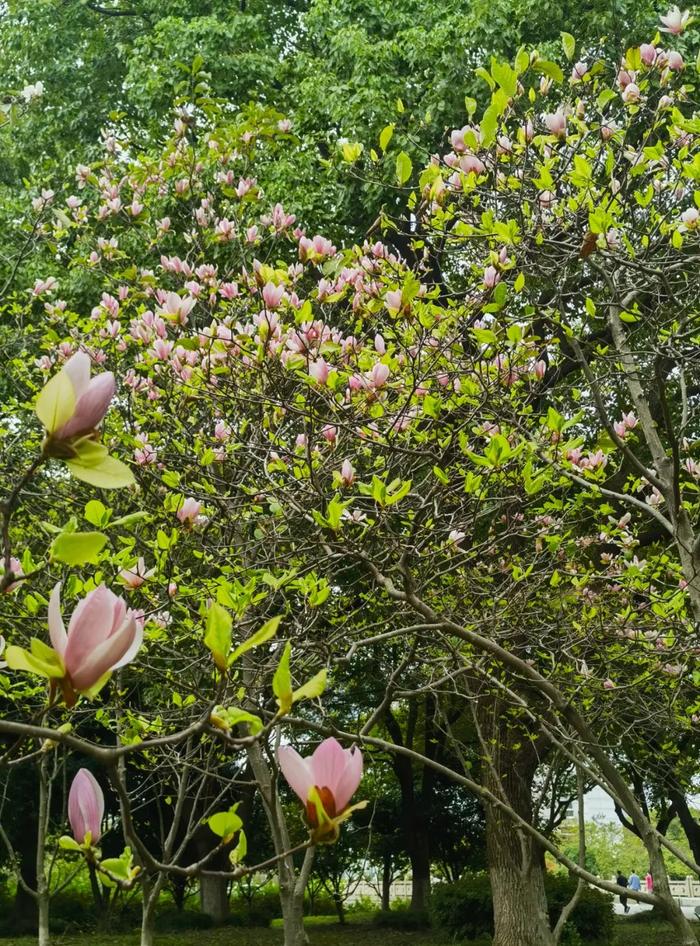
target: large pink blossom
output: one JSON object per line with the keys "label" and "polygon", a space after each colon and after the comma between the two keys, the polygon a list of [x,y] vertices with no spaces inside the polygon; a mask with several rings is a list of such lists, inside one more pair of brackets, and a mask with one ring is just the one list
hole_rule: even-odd
{"label": "large pink blossom", "polygon": [[103,793],[97,781],[89,770],[81,768],[74,778],[70,789],[68,801],[68,816],[74,838],[80,845],[84,843],[89,831],[91,844],[96,844],[101,836],[101,827],[104,811],[104,798]]}
{"label": "large pink blossom", "polygon": [[79,693],[89,691],[108,673],[131,662],[140,648],[143,637],[143,623],[134,612],[128,609],[124,600],[114,594],[104,585],[98,586],[79,602],[72,615],[66,632],[61,612],[60,596],[61,586],[60,581],[54,588],[50,596],[48,619],[50,638],[54,649],[62,660],[71,688]]}
{"label": "large pink blossom", "polygon": [[60,428],[51,432],[55,439],[63,440],[87,434],[96,428],[105,416],[115,392],[115,381],[112,372],[105,372],[90,378],[91,359],[86,352],[77,352],[63,366],[62,371],[68,378],[73,388],[75,403],[72,415]]}
{"label": "large pink blossom", "polygon": [[335,738],[328,738],[321,743],[310,757],[304,758],[290,746],[282,746],[278,751],[278,762],[286,780],[305,806],[310,824],[317,828],[317,814],[315,806],[309,799],[309,792],[315,787],[328,817],[334,818],[342,813],[348,805],[362,778],[363,762],[361,751],[354,747],[349,750],[344,749]]}

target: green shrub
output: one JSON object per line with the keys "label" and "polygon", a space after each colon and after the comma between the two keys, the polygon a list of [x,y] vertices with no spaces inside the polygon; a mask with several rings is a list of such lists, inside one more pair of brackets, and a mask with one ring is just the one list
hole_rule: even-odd
{"label": "green shrub", "polygon": [[[493,906],[489,879],[487,873],[467,874],[457,884],[443,884],[435,888],[432,898],[431,910],[434,923],[457,938],[470,939],[493,931]],[[612,896],[586,886],[567,926],[571,929],[565,934],[570,938],[562,940],[563,946],[579,946],[579,942],[596,942],[607,943],[612,939],[614,924],[614,915],[612,907]],[[545,875],[545,886],[551,924],[555,924],[563,907],[570,899],[576,887],[576,881],[570,877],[557,875]]]}
{"label": "green shrub", "polygon": [[567,922],[564,927],[560,941],[559,946],[583,946],[583,940],[577,928],[572,922]]}
{"label": "green shrub", "polygon": [[[569,921],[575,927],[584,942],[596,942],[609,943],[613,938],[614,922],[613,899],[611,895],[597,889],[586,886]],[[571,877],[564,875],[546,875],[545,884],[551,923],[555,923],[563,907],[570,899],[576,887],[577,881]]]}
{"label": "green shrub", "polygon": [[272,920],[281,916],[281,909],[278,885],[270,884],[255,893],[250,904],[241,897],[235,897],[232,901],[231,914],[240,919],[243,924],[251,926],[268,926]]}
{"label": "green shrub", "polygon": [[456,938],[471,939],[493,931],[493,909],[491,891],[488,875],[484,871],[463,876],[456,884],[442,883],[433,890],[431,901],[431,912],[434,924],[447,931]]}
{"label": "green shrub", "polygon": [[373,915],[377,910],[377,899],[366,895],[363,895],[347,906],[346,911],[349,914],[369,914]]}
{"label": "green shrub", "polygon": [[425,929],[431,925],[430,914],[426,911],[411,910],[409,906],[404,905],[392,906],[390,911],[376,911],[372,921],[375,926],[386,928],[402,930],[412,930]]}

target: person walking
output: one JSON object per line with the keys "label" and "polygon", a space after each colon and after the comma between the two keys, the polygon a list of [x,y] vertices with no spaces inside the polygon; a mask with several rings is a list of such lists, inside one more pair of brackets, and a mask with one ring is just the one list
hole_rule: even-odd
{"label": "person walking", "polygon": [[[616,882],[618,886],[626,888],[628,887],[628,878],[618,869],[617,871]],[[623,908],[625,914],[629,913],[628,898],[626,894],[620,894],[620,902]]]}
{"label": "person walking", "polygon": [[650,894],[653,892],[653,877],[650,870],[646,873],[645,882],[646,892]]}
{"label": "person walking", "polygon": [[641,880],[635,869],[633,869],[628,882],[629,889],[635,891],[639,892],[641,889]]}

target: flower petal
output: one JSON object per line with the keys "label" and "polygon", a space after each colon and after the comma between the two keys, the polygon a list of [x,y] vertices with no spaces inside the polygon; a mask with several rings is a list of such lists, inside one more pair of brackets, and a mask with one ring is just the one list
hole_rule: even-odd
{"label": "flower petal", "polygon": [[137,653],[142,646],[144,633],[144,626],[143,621],[136,618],[133,612],[129,611],[127,615],[127,619],[134,620],[135,626],[135,630],[132,642],[123,656],[111,668],[115,670],[132,662]]}
{"label": "flower petal", "polygon": [[330,789],[337,801],[336,790],[338,783],[343,775],[347,762],[347,753],[336,739],[331,737],[320,743],[309,761],[314,784],[320,788],[326,787]]}
{"label": "flower petal", "polygon": [[86,390],[78,399],[72,416],[56,433],[57,438],[67,438],[91,431],[102,421],[108,409],[115,392],[115,380],[112,372],[104,372],[91,380]]}
{"label": "flower petal", "polygon": [[76,607],[68,626],[68,639],[63,658],[70,676],[74,679],[74,673],[78,671],[83,661],[89,658],[94,649],[108,638],[113,624],[112,618],[116,596],[103,585],[100,585],[86,596]]}
{"label": "flower petal", "polygon": [[346,753],[346,765],[343,773],[336,785],[334,796],[336,804],[336,809],[339,814],[346,807],[359,785],[362,777],[363,769],[363,761],[362,754],[359,749],[355,748]]}
{"label": "flower petal", "polygon": [[49,634],[52,646],[62,659],[64,655],[68,640],[62,616],[60,598],[61,584],[59,581],[54,587],[51,593],[49,601],[48,618]]}
{"label": "flower petal", "polygon": [[64,365],[62,369],[68,376],[73,386],[75,395],[76,402],[84,394],[88,387],[90,380],[91,360],[87,352],[79,351],[72,356]]}
{"label": "flower petal", "polygon": [[73,669],[69,668],[70,677],[75,690],[81,692],[89,690],[96,684],[98,680],[115,667],[129,651],[137,634],[137,622],[132,615],[119,630],[93,648],[91,652],[85,655],[79,664]]}
{"label": "flower petal", "polygon": [[303,758],[290,746],[282,746],[278,749],[277,756],[278,764],[288,783],[305,806],[307,802],[309,790],[313,787],[314,782],[310,770],[309,761]]}

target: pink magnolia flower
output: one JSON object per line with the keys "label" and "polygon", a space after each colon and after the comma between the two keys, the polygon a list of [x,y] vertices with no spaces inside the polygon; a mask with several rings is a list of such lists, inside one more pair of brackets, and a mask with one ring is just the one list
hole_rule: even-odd
{"label": "pink magnolia flower", "polygon": [[663,24],[660,31],[676,35],[681,34],[690,23],[692,19],[688,10],[681,12],[680,8],[676,5],[671,8],[665,15],[661,15],[660,19]]}
{"label": "pink magnolia flower", "polygon": [[161,292],[158,293],[160,306],[156,311],[157,314],[184,325],[188,320],[188,316],[196,304],[196,300],[190,296],[182,298],[176,292]]}
{"label": "pink magnolia flower", "polygon": [[683,69],[685,64],[682,56],[677,50],[673,50],[668,53],[667,62],[668,68],[674,71],[679,71]]}
{"label": "pink magnolia flower", "polygon": [[[14,557],[10,557],[10,572],[14,578],[20,578],[24,574],[20,561]],[[2,589],[4,593],[12,593],[21,583],[17,581],[12,581],[7,586]],[[0,564],[0,570],[2,570],[2,576],[5,577],[4,566],[4,560]],[[0,648],[0,653],[2,652],[2,648]]]}
{"label": "pink magnolia flower", "polygon": [[352,464],[350,460],[346,458],[341,467],[340,476],[341,482],[343,486],[350,486],[354,483],[355,477],[355,472]]}
{"label": "pink magnolia flower", "polygon": [[222,420],[218,420],[215,425],[214,431],[214,435],[217,440],[224,442],[230,438],[231,434],[231,429],[229,425]]}
{"label": "pink magnolia flower", "polygon": [[696,229],[700,223],[700,212],[696,207],[691,207],[682,212],[681,218],[684,225],[689,229]]}
{"label": "pink magnolia flower", "polygon": [[132,590],[139,588],[143,583],[155,573],[155,568],[146,569],[145,562],[143,557],[139,557],[136,565],[130,569],[122,569],[119,574],[120,580],[124,583],[126,587]]}
{"label": "pink magnolia flower", "polygon": [[273,283],[269,282],[262,288],[262,298],[267,308],[271,309],[275,309],[279,306],[284,294],[284,286],[280,285],[278,286]]}
{"label": "pink magnolia flower", "polygon": [[177,512],[177,517],[181,523],[190,525],[194,524],[201,512],[201,503],[196,500],[192,497],[188,497],[184,501],[182,505]]}
{"label": "pink magnolia flower", "polygon": [[398,313],[401,309],[403,304],[402,299],[402,294],[401,290],[393,290],[386,293],[385,300],[386,308],[392,313]]}
{"label": "pink magnolia flower", "polygon": [[554,113],[548,113],[544,115],[544,121],[545,125],[550,132],[558,137],[562,137],[566,134],[567,118],[563,111],[559,110]]}
{"label": "pink magnolia flower", "polygon": [[74,611],[66,631],[61,613],[60,593],[62,585],[59,581],[52,591],[49,602],[48,623],[52,646],[62,661],[71,687],[78,692],[88,692],[108,673],[131,662],[140,648],[143,638],[143,622],[139,620],[134,612],[128,609],[124,600],[113,593],[104,585],[100,585],[79,602]]}
{"label": "pink magnolia flower", "polygon": [[626,85],[622,93],[622,98],[625,103],[635,103],[639,101],[641,97],[641,92],[636,83],[632,82]]}
{"label": "pink magnolia flower", "polygon": [[96,428],[105,416],[115,391],[115,381],[112,372],[104,372],[90,379],[90,357],[84,352],[78,352],[66,362],[60,372],[68,378],[73,390],[74,404],[71,416],[57,429],[47,431],[58,441],[89,434]]}
{"label": "pink magnolia flower", "polygon": [[574,65],[572,69],[571,81],[575,83],[581,81],[588,71],[588,63],[581,61],[577,61]]}
{"label": "pink magnolia flower", "polygon": [[390,369],[385,363],[378,362],[373,365],[370,375],[370,380],[373,387],[377,389],[383,386],[390,376]]}
{"label": "pink magnolia flower", "polygon": [[645,43],[640,45],[640,56],[643,63],[647,66],[653,66],[657,56],[656,48],[651,44]]}
{"label": "pink magnolia flower", "polygon": [[500,275],[497,269],[490,264],[484,271],[483,283],[486,289],[493,289],[500,279]]}
{"label": "pink magnolia flower", "polygon": [[315,805],[309,799],[310,791],[315,788],[326,813],[331,818],[335,818],[346,809],[362,778],[363,766],[362,754],[356,747],[346,751],[334,738],[329,738],[320,743],[310,758],[303,758],[291,746],[282,746],[278,751],[278,760],[281,770],[290,786],[305,806],[309,823],[314,827],[318,827],[318,818]]}
{"label": "pink magnolia flower", "polygon": [[310,363],[308,370],[310,376],[320,385],[326,385],[330,372],[330,367],[322,356],[318,358],[318,359]]}
{"label": "pink magnolia flower", "polygon": [[94,845],[98,842],[101,836],[101,825],[104,813],[104,798],[103,793],[96,779],[88,769],[81,768],[74,778],[70,789],[68,801],[68,816],[74,839],[80,844],[85,843],[88,832],[90,836],[90,843]]}

